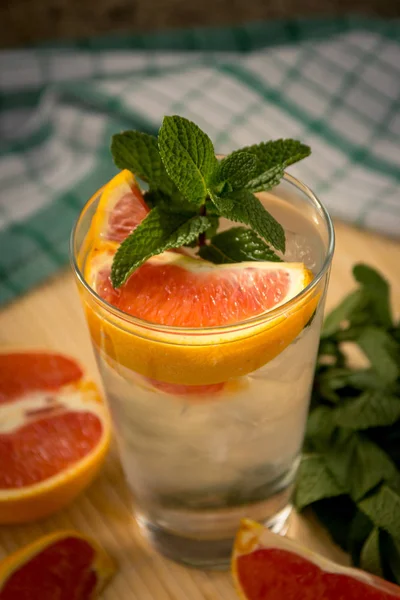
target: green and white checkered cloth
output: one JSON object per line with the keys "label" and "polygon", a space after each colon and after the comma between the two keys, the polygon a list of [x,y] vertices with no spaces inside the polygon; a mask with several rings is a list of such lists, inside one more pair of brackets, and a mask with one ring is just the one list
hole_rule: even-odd
{"label": "green and white checkered cloth", "polygon": [[219,153],[271,138],[296,137],[311,145],[313,156],[290,170],[311,186],[335,217],[391,235],[400,235],[400,23],[349,18],[337,20],[302,20],[219,29],[201,29],[164,34],[110,37],[0,53],[0,303],[7,302],[51,274],[68,261],[68,240],[72,224],[85,201],[115,173],[108,148],[111,134],[129,127],[156,132],[164,114],[180,114],[192,119],[209,133]]}

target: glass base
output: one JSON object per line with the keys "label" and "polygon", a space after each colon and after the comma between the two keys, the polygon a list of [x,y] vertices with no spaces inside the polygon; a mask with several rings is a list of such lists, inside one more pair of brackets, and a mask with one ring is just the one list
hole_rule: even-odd
{"label": "glass base", "polygon": [[[192,567],[211,570],[228,570],[230,566],[234,535],[223,539],[202,539],[182,536],[153,523],[139,513],[137,519],[143,534],[153,547],[164,556],[177,562]],[[276,534],[285,535],[288,528],[288,519],[292,510],[292,505],[288,504],[273,517],[261,522]],[[266,501],[268,506],[270,501]]]}

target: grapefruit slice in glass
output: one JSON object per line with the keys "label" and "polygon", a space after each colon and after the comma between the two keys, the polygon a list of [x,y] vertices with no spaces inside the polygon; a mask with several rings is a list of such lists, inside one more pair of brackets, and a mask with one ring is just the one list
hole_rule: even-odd
{"label": "grapefruit slice in glass", "polygon": [[96,542],[81,534],[71,531],[61,531],[43,537],[29,545],[19,550],[0,563],[0,600],[57,600],[87,600],[96,598],[103,589],[113,574],[115,570],[112,560]]}
{"label": "grapefruit slice in glass", "polygon": [[53,352],[21,351],[20,352],[0,353],[0,524],[26,522],[44,517],[60,509],[74,499],[93,480],[104,460],[110,443],[110,422],[107,410],[101,399],[94,383],[84,377],[81,367],[71,358]]}
{"label": "grapefruit slice in glass", "polygon": [[[127,314],[155,324],[180,328],[204,328],[231,325],[264,313],[287,302],[303,290],[312,279],[312,274],[300,263],[245,262],[232,265],[215,265],[206,261],[168,251],[153,257],[135,271],[121,288],[114,289],[109,278],[114,249],[109,247],[92,253],[86,268],[85,279],[100,297]],[[251,372],[278,354],[298,335],[315,309],[316,297],[301,305],[295,315],[282,316],[268,325],[272,335],[262,341],[255,336],[247,339],[247,361],[246,346],[242,346],[242,365],[237,344],[242,332],[235,333],[234,327],[220,347],[217,342],[209,347],[185,345],[183,332],[181,344],[175,344],[179,334],[174,336],[175,346],[168,344],[156,347],[134,335],[130,335],[119,328],[109,333],[106,321],[99,323],[103,331],[98,337],[103,345],[110,339],[110,348],[117,362],[143,375],[156,387],[164,392],[178,395],[187,394],[206,397],[222,391],[223,382],[245,374],[244,365]],[[94,340],[96,335],[93,315],[90,311],[88,318]],[[258,360],[263,350],[265,354],[261,364],[250,365],[252,360]],[[229,365],[229,359],[235,353],[235,365]],[[160,360],[156,356],[161,351],[164,359]],[[224,364],[224,372],[217,364]]]}
{"label": "grapefruit slice in glass", "polygon": [[235,541],[232,559],[232,572],[236,588],[240,597],[246,600],[336,600],[342,598],[348,600],[392,600],[400,598],[400,588],[364,571],[339,565],[309,550],[296,542],[273,533],[261,525],[249,520],[243,520]]}
{"label": "grapefruit slice in glass", "polygon": [[121,243],[136,227],[145,217],[148,213],[149,209],[144,201],[142,193],[133,174],[127,170],[124,170],[119,173],[103,187],[98,205],[93,219],[89,236],[97,243],[100,241],[110,241]]}
{"label": "grapefruit slice in glass", "polygon": [[202,260],[172,252],[167,252],[151,258],[134,272],[121,288],[115,290],[111,283],[110,276],[113,254],[111,250],[107,249],[92,257],[86,272],[86,280],[99,296],[126,313],[149,322],[166,326],[198,328],[215,327],[238,323],[277,307],[290,300],[304,289],[312,279],[312,274],[300,263],[248,262],[226,265],[218,265]]}

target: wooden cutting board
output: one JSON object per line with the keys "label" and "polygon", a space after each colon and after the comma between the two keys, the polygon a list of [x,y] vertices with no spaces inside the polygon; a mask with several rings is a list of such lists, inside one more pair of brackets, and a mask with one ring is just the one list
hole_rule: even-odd
{"label": "wooden cutting board", "polygon": [[[103,595],[104,600],[235,600],[236,596],[229,573],[200,571],[186,568],[168,561],[152,551],[142,539],[132,516],[130,495],[124,481],[115,448],[111,453],[100,476],[88,490],[66,510],[39,523],[20,526],[0,527],[0,559],[39,536],[60,528],[74,528],[94,536],[115,558],[119,567],[117,575]],[[94,378],[99,378],[72,274],[66,270],[0,312],[0,346],[53,348],[76,357]],[[365,262],[379,269],[391,281],[393,302],[397,315],[400,311],[400,243],[337,223],[337,245],[328,298],[328,309],[334,306],[353,286],[351,271],[352,265],[357,262]],[[310,514],[304,516],[292,515],[288,534],[335,560],[346,563],[348,558],[331,543],[327,535]]]}

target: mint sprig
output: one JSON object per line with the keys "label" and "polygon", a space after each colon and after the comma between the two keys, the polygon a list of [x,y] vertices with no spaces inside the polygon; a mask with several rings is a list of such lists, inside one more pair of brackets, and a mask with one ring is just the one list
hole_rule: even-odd
{"label": "mint sprig", "polygon": [[[111,276],[114,287],[122,285],[132,272],[152,256],[171,248],[176,248],[182,245],[200,246],[199,255],[215,262],[222,262],[221,251],[226,261],[257,260],[279,260],[271,246],[280,251],[285,252],[285,236],[283,228],[265,208],[253,192],[269,190],[279,182],[287,166],[311,153],[309,147],[294,140],[278,140],[247,147],[236,151],[218,162],[211,139],[195,124],[187,119],[177,116],[165,116],[158,137],[135,131],[127,131],[113,136],[111,149],[115,164],[122,169],[128,169],[149,185],[144,198],[152,211],[121,245],[114,257]],[[231,238],[216,236],[220,216],[249,227],[250,233],[232,234]]]}
{"label": "mint sprig", "polygon": [[[395,325],[390,305],[388,283],[378,272],[366,265],[355,265],[353,273],[359,285],[326,319],[320,346],[311,409],[306,430],[305,451],[300,467],[295,499],[298,510],[310,506],[329,530],[334,540],[350,553],[354,564],[400,584],[400,325]],[[348,362],[343,344],[349,340],[356,345],[369,362],[368,368],[354,369]]]}

